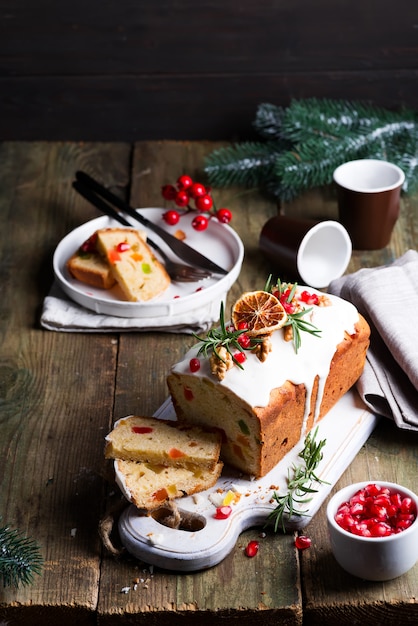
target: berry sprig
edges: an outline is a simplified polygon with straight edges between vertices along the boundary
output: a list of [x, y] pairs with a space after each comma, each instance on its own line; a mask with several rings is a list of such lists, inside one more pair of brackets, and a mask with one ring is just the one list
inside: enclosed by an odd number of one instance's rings
[[201, 182], [195, 182], [189, 175], [183, 175], [178, 178], [175, 185], [167, 184], [162, 187], [162, 195], [165, 200], [173, 201], [180, 210], [176, 209], [170, 209], [163, 214], [163, 218], [168, 225], [176, 225], [182, 216], [196, 210], [197, 214], [192, 221], [192, 226], [195, 230], [200, 231], [206, 230], [212, 217], [216, 217], [219, 222], [226, 224], [230, 222], [232, 218], [231, 210], [224, 208], [216, 209], [214, 201], [209, 187], [205, 187]]

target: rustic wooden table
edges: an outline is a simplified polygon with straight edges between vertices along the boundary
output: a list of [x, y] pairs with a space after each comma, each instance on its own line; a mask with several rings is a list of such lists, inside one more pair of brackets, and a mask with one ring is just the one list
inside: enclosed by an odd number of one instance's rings
[[[38, 540], [45, 560], [44, 571], [30, 587], [0, 588], [0, 622], [6, 624], [56, 625], [185, 624], [242, 623], [305, 625], [418, 623], [418, 565], [400, 579], [385, 583], [367, 583], [343, 573], [332, 557], [328, 541], [324, 505], [305, 530], [312, 539], [312, 548], [299, 554], [294, 547], [294, 536], [267, 534], [256, 559], [245, 558], [242, 548], [250, 539], [259, 537], [260, 529], [246, 530], [229, 556], [215, 568], [196, 573], [178, 574], [151, 568], [128, 557], [116, 559], [104, 551], [97, 528], [109, 500], [108, 468], [103, 457], [103, 439], [115, 418], [134, 412], [152, 414], [167, 397], [165, 378], [168, 368], [193, 341], [190, 335], [151, 332], [114, 334], [60, 333], [43, 330], [38, 323], [43, 300], [52, 283], [52, 254], [60, 239], [77, 226], [98, 213], [70, 188], [76, 169], [86, 170], [137, 206], [161, 206], [160, 187], [185, 171], [193, 175], [201, 170], [204, 155], [216, 146], [210, 143], [154, 142], [135, 143], [0, 143], [2, 169], [0, 192], [2, 295], [0, 305], [1, 352], [0, 361], [1, 484], [0, 507], [1, 524], [19, 529]], [[416, 489], [418, 439], [415, 434], [399, 431], [386, 419], [375, 430], [336, 486], [374, 477], [395, 481]], [[258, 236], [264, 222], [278, 211], [275, 204], [253, 192], [238, 196], [235, 190], [224, 190], [216, 196], [235, 213], [233, 225], [245, 244], [245, 259], [241, 275], [229, 294], [230, 301], [247, 289], [260, 288], [270, 270], [258, 250]], [[389, 246], [380, 252], [354, 252], [348, 272], [389, 262], [418, 245], [418, 197], [403, 197], [401, 215]], [[288, 213], [336, 216], [336, 201], [332, 188], [308, 193], [284, 209]]]

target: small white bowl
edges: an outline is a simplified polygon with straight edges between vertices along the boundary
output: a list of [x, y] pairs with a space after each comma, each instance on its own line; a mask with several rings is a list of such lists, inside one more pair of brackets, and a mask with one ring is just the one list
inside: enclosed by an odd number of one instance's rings
[[338, 491], [329, 501], [326, 509], [328, 527], [333, 553], [340, 566], [350, 574], [363, 579], [373, 581], [384, 581], [396, 578], [404, 574], [414, 566], [418, 559], [418, 519], [417, 517], [410, 527], [398, 533], [384, 537], [365, 537], [350, 533], [337, 524], [335, 516], [340, 505], [350, 500], [352, 496], [369, 484], [376, 484], [380, 486], [389, 488], [391, 492], [398, 492], [404, 496], [409, 496], [415, 502], [415, 510], [418, 511], [418, 496], [407, 488], [391, 482], [370, 480], [348, 486]]

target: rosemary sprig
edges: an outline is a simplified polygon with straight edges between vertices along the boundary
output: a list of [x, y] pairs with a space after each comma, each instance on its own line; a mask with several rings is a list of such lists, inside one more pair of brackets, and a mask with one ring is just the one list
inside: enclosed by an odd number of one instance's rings
[[[303, 318], [312, 310], [312, 307], [302, 309], [292, 313], [289, 311], [287, 306], [287, 320], [283, 327], [292, 326], [293, 343], [297, 354], [302, 343], [301, 332], [307, 332], [315, 336], [319, 337], [321, 332], [315, 325]], [[272, 284], [272, 276], [270, 275], [266, 283], [265, 290], [268, 291], [278, 291], [281, 297], [290, 286], [286, 283], [282, 283], [279, 279], [274, 287]], [[290, 305], [295, 296], [297, 285], [295, 282], [286, 298], [285, 303]]]
[[238, 351], [242, 353], [246, 350], [253, 350], [258, 343], [263, 340], [253, 336], [251, 342], [251, 346], [247, 348], [242, 347], [238, 340], [239, 336], [246, 332], [246, 329], [239, 330], [235, 330], [233, 326], [226, 326], [224, 316], [224, 306], [221, 301], [220, 314], [220, 327], [211, 329], [204, 338], [194, 334], [194, 337], [203, 344], [199, 347], [198, 356], [203, 355], [207, 358], [209, 352], [213, 352], [221, 361], [226, 363], [219, 352], [219, 348], [224, 347], [231, 356], [232, 360], [240, 369], [244, 369], [242, 365], [234, 356], [233, 350]]
[[[319, 464], [323, 457], [322, 449], [326, 443], [325, 439], [317, 443], [315, 440], [317, 435], [318, 427], [314, 432], [307, 435], [304, 442], [304, 447], [298, 456], [303, 459], [304, 463], [300, 465], [293, 465], [288, 472], [288, 489], [287, 493], [281, 496], [274, 492], [272, 498], [278, 504], [275, 508], [269, 515], [267, 519], [267, 524], [272, 524], [276, 533], [280, 525], [284, 533], [286, 532], [285, 523], [286, 518], [294, 516], [304, 516], [308, 514], [308, 509], [300, 510], [298, 505], [307, 505], [312, 499], [313, 495], [318, 490], [313, 488], [313, 483], [326, 483], [316, 476], [315, 472]], [[294, 476], [289, 476], [292, 469]]]
[[302, 341], [300, 332], [307, 332], [315, 336], [320, 336], [321, 330], [314, 325], [310, 322], [302, 318], [313, 309], [310, 307], [308, 308], [293, 314], [288, 314], [288, 318], [284, 326], [291, 326], [293, 333], [293, 341], [296, 353], [297, 353], [301, 345]]

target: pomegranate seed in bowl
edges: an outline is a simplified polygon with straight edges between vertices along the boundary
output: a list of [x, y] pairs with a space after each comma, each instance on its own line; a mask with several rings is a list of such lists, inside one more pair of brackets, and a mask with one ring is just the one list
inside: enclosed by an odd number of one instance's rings
[[414, 566], [418, 559], [418, 496], [408, 489], [396, 484], [383, 481], [375, 481], [354, 484], [340, 490], [329, 501], [327, 507], [327, 519], [332, 551], [339, 565], [352, 575], [368, 580], [381, 581], [393, 579], [405, 573]]

